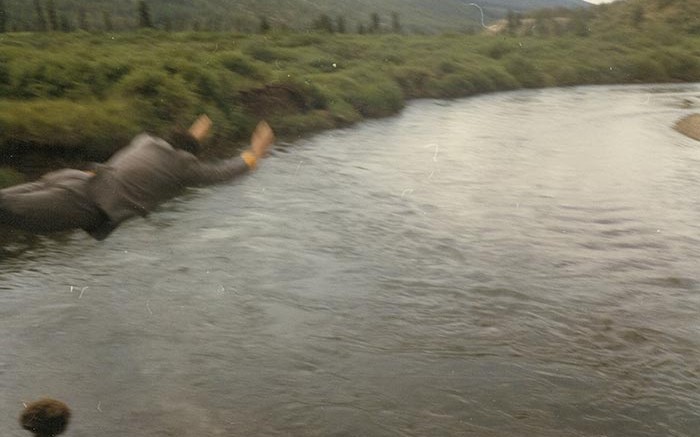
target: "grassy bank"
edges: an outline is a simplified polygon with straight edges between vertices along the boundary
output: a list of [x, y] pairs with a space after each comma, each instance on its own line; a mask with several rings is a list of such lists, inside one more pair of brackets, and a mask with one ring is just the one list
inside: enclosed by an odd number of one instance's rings
[[53, 154], [78, 154], [92, 160], [103, 160], [142, 129], [162, 134], [173, 124], [185, 125], [201, 112], [209, 113], [216, 123], [216, 142], [234, 147], [246, 139], [255, 121], [265, 116], [283, 138], [290, 139], [311, 131], [342, 126], [370, 117], [387, 116], [401, 110], [407, 99], [428, 97], [451, 98], [509, 89], [590, 84], [700, 81], [700, 37], [660, 29], [641, 32], [623, 29], [586, 37], [567, 34], [555, 37], [491, 35], [444, 35], [440, 36], [295, 34], [245, 35], [225, 33], [144, 33], [0, 34], [0, 156], [20, 156], [26, 152]]

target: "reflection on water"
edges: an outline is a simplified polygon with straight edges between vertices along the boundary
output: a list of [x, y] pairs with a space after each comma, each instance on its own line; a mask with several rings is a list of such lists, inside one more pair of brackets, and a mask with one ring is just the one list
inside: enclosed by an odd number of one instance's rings
[[700, 245], [700, 145], [672, 130], [672, 125], [700, 95], [698, 86], [585, 88], [507, 93], [451, 102], [419, 101], [400, 116], [318, 136], [279, 151], [254, 175], [231, 184], [193, 191], [143, 220], [131, 221], [103, 243], [77, 232], [53, 238], [9, 237], [0, 268], [0, 407], [3, 435], [20, 436], [15, 417], [23, 401], [50, 394], [75, 408], [72, 436], [253, 436], [371, 436], [473, 435], [478, 436], [695, 436], [700, 428], [700, 282], [697, 275]]

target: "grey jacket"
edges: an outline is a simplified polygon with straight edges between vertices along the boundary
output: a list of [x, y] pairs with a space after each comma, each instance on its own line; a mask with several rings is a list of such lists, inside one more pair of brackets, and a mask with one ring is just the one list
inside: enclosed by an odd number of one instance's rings
[[125, 220], [138, 215], [145, 216], [159, 204], [179, 194], [185, 187], [210, 184], [229, 180], [249, 170], [243, 158], [238, 157], [211, 163], [202, 162], [192, 154], [183, 150], [176, 149], [162, 139], [144, 133], [134, 138], [130, 144], [113, 155], [107, 162], [96, 167], [95, 175], [88, 183], [88, 193], [109, 219], [109, 228], [112, 229]]

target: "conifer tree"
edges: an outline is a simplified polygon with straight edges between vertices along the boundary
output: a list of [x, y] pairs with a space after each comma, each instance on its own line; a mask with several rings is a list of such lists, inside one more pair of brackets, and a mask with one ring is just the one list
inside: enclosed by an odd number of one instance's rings
[[140, 0], [138, 4], [139, 14], [139, 28], [153, 28], [153, 23], [152, 23], [148, 6], [144, 0]]
[[80, 7], [78, 11], [77, 18], [78, 24], [78, 28], [81, 30], [87, 31], [89, 30], [89, 26], [87, 16], [87, 12], [84, 8]]
[[69, 20], [65, 14], [61, 14], [59, 18], [60, 31], [65, 32], [69, 32], [72, 30], [70, 21]]
[[55, 0], [47, 0], [47, 13], [48, 17], [49, 29], [53, 31], [59, 31], [59, 22], [55, 4]]
[[46, 20], [44, 14], [43, 6], [41, 4], [40, 0], [34, 0], [35, 18], [35, 31], [47, 31], [47, 25]]
[[271, 30], [271, 26], [269, 22], [265, 16], [261, 16], [260, 19], [260, 27], [259, 25], [260, 33], [264, 34], [269, 32]]
[[378, 33], [380, 28], [380, 18], [378, 13], [372, 13], [371, 16], [370, 32], [373, 33]]
[[107, 31], [112, 31], [113, 29], [113, 25], [111, 17], [111, 14], [107, 11], [103, 11], [102, 13], [103, 23], [104, 29]]
[[334, 29], [333, 28], [333, 23], [330, 17], [326, 14], [322, 14], [312, 23], [312, 27], [316, 30], [324, 32], [333, 33]]
[[336, 29], [338, 33], [346, 33], [347, 29], [346, 30], [346, 25], [345, 18], [342, 16], [337, 16], [336, 21]]
[[635, 28], [639, 28], [642, 23], [645, 19], [645, 14], [644, 7], [640, 4], [635, 4], [634, 8], [632, 10], [632, 14], [631, 21], [632, 19], [632, 24]]
[[511, 10], [508, 10], [507, 15], [507, 29], [509, 34], [515, 34], [517, 30], [518, 30], [520, 26], [522, 21], [520, 15]]
[[392, 16], [392, 29], [394, 33], [401, 33], [402, 29], [399, 17], [399, 15], [396, 11], [391, 14]]
[[0, 0], [0, 33], [3, 33], [7, 31], [7, 20], [8, 22], [7, 9], [6, 11], [4, 0]]

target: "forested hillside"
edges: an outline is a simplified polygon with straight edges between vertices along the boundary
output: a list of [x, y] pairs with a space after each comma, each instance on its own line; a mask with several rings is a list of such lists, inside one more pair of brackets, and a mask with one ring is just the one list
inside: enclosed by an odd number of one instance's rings
[[307, 29], [319, 24], [321, 18], [331, 21], [336, 30], [351, 32], [394, 29], [398, 26], [406, 33], [434, 33], [444, 31], [462, 31], [477, 29], [481, 23], [481, 10], [470, 3], [479, 4], [487, 23], [502, 17], [510, 10], [521, 12], [535, 8], [552, 7], [582, 7], [588, 4], [582, 0], [481, 0], [474, 2], [463, 0], [327, 0], [316, 2], [300, 0], [147, 0], [143, 2], [135, 0], [0, 0], [0, 6], [5, 12], [5, 29], [12, 31], [39, 30], [53, 27], [57, 30], [126, 30], [138, 27], [142, 24], [141, 3], [145, 5], [152, 26], [165, 30], [258, 31], [263, 22], [273, 28]]

